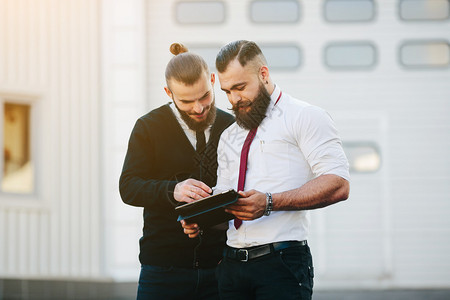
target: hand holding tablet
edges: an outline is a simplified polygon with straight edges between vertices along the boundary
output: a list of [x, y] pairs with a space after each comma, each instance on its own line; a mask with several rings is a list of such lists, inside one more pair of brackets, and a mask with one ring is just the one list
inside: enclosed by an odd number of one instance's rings
[[234, 215], [225, 212], [224, 207], [237, 201], [239, 194], [234, 190], [233, 189], [214, 195], [189, 203], [178, 206], [174, 209], [179, 213], [178, 221], [184, 220], [187, 223], [196, 223], [202, 228], [207, 228], [224, 222], [233, 219]]

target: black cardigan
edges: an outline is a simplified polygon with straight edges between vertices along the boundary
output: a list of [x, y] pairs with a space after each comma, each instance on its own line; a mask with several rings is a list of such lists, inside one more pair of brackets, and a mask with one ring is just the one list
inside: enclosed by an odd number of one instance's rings
[[217, 109], [217, 115], [206, 148], [201, 155], [197, 154], [181, 127], [169, 105], [163, 105], [138, 119], [131, 134], [119, 185], [122, 199], [126, 204], [135, 206], [144, 207], [144, 222], [143, 235], [140, 240], [140, 253], [139, 257], [141, 264], [190, 268], [195, 267], [209, 268], [215, 266], [221, 258], [223, 248], [225, 241], [225, 232], [211, 229], [204, 230], [202, 236], [194, 239], [189, 238], [183, 231], [173, 207], [179, 203], [173, 199], [174, 188], [177, 183], [188, 178], [194, 178], [204, 182], [212, 188], [216, 183], [217, 177], [217, 146], [221, 133], [234, 122], [234, 118], [229, 114]]

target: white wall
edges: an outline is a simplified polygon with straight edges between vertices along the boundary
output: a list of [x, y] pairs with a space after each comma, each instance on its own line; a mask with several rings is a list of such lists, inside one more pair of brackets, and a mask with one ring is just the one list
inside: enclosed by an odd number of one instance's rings
[[33, 194], [24, 196], [0, 193], [0, 277], [98, 277], [101, 273], [101, 232], [100, 153], [99, 48], [99, 0], [26, 0], [16, 1], [0, 0], [0, 97], [22, 99], [32, 103], [33, 116], [32, 127], [33, 158], [35, 165], [36, 190]]
[[145, 67], [146, 63], [145, 42], [146, 35], [145, 20], [145, 0], [104, 0], [102, 7], [102, 50], [101, 54], [102, 74], [102, 110], [103, 114], [102, 129], [102, 161], [103, 167], [102, 186], [104, 209], [104, 216], [103, 225], [105, 230], [104, 241], [105, 274], [119, 280], [130, 280], [137, 281], [140, 269], [140, 265], [138, 260], [139, 248], [138, 240], [142, 234], [142, 208], [132, 207], [124, 204], [119, 196], [118, 184], [130, 134], [136, 120], [147, 111], [145, 79], [146, 73]]

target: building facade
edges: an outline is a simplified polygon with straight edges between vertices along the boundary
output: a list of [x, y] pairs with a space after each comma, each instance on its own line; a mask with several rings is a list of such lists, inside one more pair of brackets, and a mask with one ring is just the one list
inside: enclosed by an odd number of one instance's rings
[[[449, 0], [333, 0], [311, 1], [289, 0], [224, 1], [82, 0], [0, 0], [0, 91], [3, 153], [0, 201], [0, 278], [111, 278], [117, 281], [136, 281], [139, 272], [138, 243], [142, 227], [142, 209], [123, 205], [118, 192], [118, 182], [130, 132], [136, 119], [148, 111], [169, 101], [163, 90], [165, 65], [171, 57], [169, 50], [171, 42], [180, 42], [205, 57], [214, 72], [214, 57], [222, 45], [237, 39], [253, 40], [260, 44], [267, 57], [273, 80], [287, 93], [326, 109], [336, 122], [351, 164], [352, 181], [350, 199], [337, 205], [312, 212], [310, 244], [315, 262], [317, 288], [425, 288], [448, 287], [450, 280], [450, 219], [446, 216], [450, 210], [450, 89]], [[229, 106], [217, 80], [215, 88], [216, 102], [223, 110]]]

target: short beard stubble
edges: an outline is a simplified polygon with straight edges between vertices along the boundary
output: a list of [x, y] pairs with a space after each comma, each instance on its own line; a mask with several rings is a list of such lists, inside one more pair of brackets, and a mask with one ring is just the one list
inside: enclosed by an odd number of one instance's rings
[[205, 120], [199, 121], [194, 120], [188, 113], [181, 110], [178, 107], [174, 101], [175, 106], [180, 113], [181, 117], [185, 122], [191, 130], [198, 131], [202, 131], [206, 130], [209, 126], [213, 124], [216, 118], [216, 112], [215, 99], [213, 99], [212, 103], [207, 107], [205, 109], [209, 109]]

